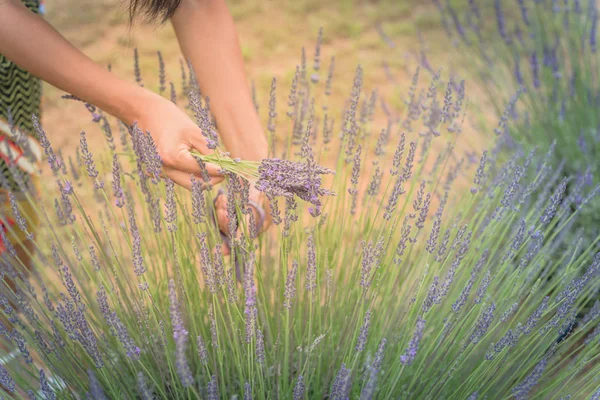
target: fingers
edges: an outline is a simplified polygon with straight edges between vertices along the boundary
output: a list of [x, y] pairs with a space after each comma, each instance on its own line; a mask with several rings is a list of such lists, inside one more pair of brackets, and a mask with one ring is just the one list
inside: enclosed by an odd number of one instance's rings
[[[188, 149], [182, 148], [173, 160], [164, 161], [168, 168], [180, 171], [188, 174], [193, 174], [198, 177], [202, 178], [204, 171], [195, 157], [190, 153]], [[216, 165], [211, 163], [203, 163], [206, 170], [211, 177], [220, 177], [219, 181], [223, 179], [223, 175], [220, 171], [220, 168]]]
[[[190, 173], [183, 172], [179, 170], [175, 170], [167, 168], [165, 168], [164, 174], [171, 179], [177, 184], [187, 189], [187, 190], [191, 190], [191, 182]], [[209, 184], [213, 186], [217, 184], [222, 181], [223, 177], [211, 177]], [[200, 176], [198, 179], [202, 179]]]

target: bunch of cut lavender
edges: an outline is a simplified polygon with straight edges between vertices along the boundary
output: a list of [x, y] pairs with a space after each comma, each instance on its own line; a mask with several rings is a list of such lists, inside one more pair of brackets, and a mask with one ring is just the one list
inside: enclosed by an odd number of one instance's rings
[[278, 197], [291, 198], [295, 196], [315, 206], [308, 211], [315, 217], [320, 215], [322, 207], [321, 196], [334, 196], [335, 192], [322, 187], [322, 175], [335, 174], [333, 170], [315, 164], [311, 152], [306, 149], [307, 154], [306, 162], [302, 162], [272, 158], [265, 159], [260, 162], [249, 161], [233, 158], [217, 149], [213, 154], [205, 155], [193, 152], [195, 156], [203, 162], [208, 162], [216, 164], [223, 170], [236, 175], [254, 184], [255, 188], [264, 193], [270, 200]]

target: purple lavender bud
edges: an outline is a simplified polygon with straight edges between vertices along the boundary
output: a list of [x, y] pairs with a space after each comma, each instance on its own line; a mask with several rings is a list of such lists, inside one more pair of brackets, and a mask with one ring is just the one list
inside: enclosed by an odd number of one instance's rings
[[34, 114], [32, 117], [32, 121], [36, 134], [41, 146], [44, 150], [48, 163], [55, 174], [59, 171], [60, 167], [58, 160], [53, 150], [50, 142], [47, 137], [45, 132], [40, 123], [38, 117]]
[[113, 157], [112, 181], [113, 193], [116, 199], [115, 204], [118, 208], [122, 208], [125, 204], [125, 196], [123, 192], [123, 188], [121, 186], [121, 168], [119, 164], [119, 161], [116, 154], [114, 154]]
[[273, 78], [271, 84], [269, 102], [269, 114], [268, 119], [267, 128], [271, 135], [271, 141], [269, 145], [269, 152], [273, 157], [276, 153], [275, 148], [275, 137], [277, 116], [276, 105], [276, 89], [277, 85], [276, 78]]
[[206, 205], [203, 186], [201, 182], [192, 175], [191, 176], [192, 205], [192, 217], [195, 224], [199, 224], [205, 221], [206, 214]]
[[198, 355], [201, 363], [206, 365], [208, 361], [208, 351], [205, 343], [201, 335], [197, 335], [197, 341]]
[[16, 389], [16, 384], [13, 379], [10, 375], [8, 371], [4, 366], [5, 365], [0, 365], [0, 383], [1, 387], [11, 393], [14, 393]]
[[43, 369], [39, 369], [39, 378], [41, 390], [44, 396], [47, 400], [54, 400], [56, 399], [56, 395], [50, 385], [46, 377]]
[[402, 187], [403, 182], [404, 184], [404, 179], [402, 175], [401, 175], [396, 178], [395, 183], [387, 203], [384, 215], [384, 220], [390, 220], [394, 213], [396, 209], [398, 200], [401, 194], [406, 193]]
[[164, 60], [163, 59], [161, 51], [157, 51], [158, 62], [159, 66], [159, 93], [162, 94], [166, 89], [166, 77]]
[[175, 197], [174, 183], [170, 178], [165, 180], [166, 191], [165, 214], [164, 218], [168, 225], [168, 230], [173, 233], [177, 231], [177, 209]]
[[374, 172], [370, 183], [368, 187], [367, 194], [371, 196], [376, 196], [379, 192], [383, 175], [383, 173], [378, 165], [377, 165]]
[[523, 335], [527, 335], [532, 332], [532, 331], [544, 314], [549, 302], [549, 296], [546, 296], [535, 311], [530, 315], [523, 329]]
[[358, 144], [354, 158], [351, 180], [352, 188], [347, 189], [351, 195], [354, 191], [356, 191], [356, 186], [358, 185], [358, 181], [360, 173], [361, 161], [361, 154], [362, 146]]
[[104, 287], [102, 287], [97, 293], [97, 298], [100, 310], [104, 317], [107, 323], [114, 331], [119, 340], [125, 348], [128, 357], [135, 361], [139, 359], [140, 353], [140, 348], [136, 346], [126, 327], [116, 313], [110, 309]]
[[346, 368], [346, 364], [342, 364], [342, 365], [336, 376], [334, 380], [329, 398], [333, 400], [345, 400], [349, 399], [351, 386], [352, 386], [351, 377], [351, 371]]
[[534, 50], [530, 58], [530, 64], [532, 72], [533, 78], [534, 88], [538, 89], [540, 87], [539, 70], [539, 63], [537, 54]]
[[137, 382], [138, 394], [141, 396], [142, 400], [153, 400], [154, 398], [153, 394], [146, 382], [143, 372], [139, 371], [137, 375]]
[[523, 21], [526, 25], [529, 25], [530, 23], [528, 13], [528, 11], [525, 5], [525, 0], [517, 0], [519, 5], [520, 10]]
[[91, 396], [94, 400], [108, 400], [101, 386], [101, 385], [93, 371], [90, 369], [87, 370], [89, 381], [89, 385], [90, 385], [89, 389]]
[[369, 400], [374, 398], [375, 392], [377, 387], [377, 383], [379, 371], [371, 367], [368, 370], [369, 374], [369, 378], [363, 388], [360, 395], [360, 400]]
[[439, 280], [438, 276], [433, 277], [433, 281], [430, 286], [429, 290], [425, 299], [423, 302], [422, 309], [424, 313], [428, 312], [431, 308], [435, 302], [435, 300], [438, 295], [438, 288]]
[[519, 384], [514, 387], [511, 391], [516, 400], [525, 400], [529, 398], [529, 394], [533, 388], [533, 387], [537, 385], [538, 381], [541, 377], [547, 365], [547, 359], [545, 356], [533, 369], [531, 373]]
[[288, 99], [288, 107], [291, 109], [286, 113], [290, 118], [295, 117], [296, 113], [295, 109], [297, 100], [297, 90], [298, 82], [300, 75], [300, 70], [299, 66], [296, 66], [296, 70], [293, 78], [291, 84], [290, 93]]
[[505, 322], [515, 313], [518, 308], [518, 303], [513, 303], [510, 308], [501, 315], [500, 320], [501, 322]]
[[474, 392], [469, 396], [467, 400], [477, 400], [479, 395], [477, 391]]
[[475, 194], [481, 187], [484, 178], [485, 168], [487, 161], [487, 157], [488, 153], [486, 149], [482, 154], [476, 174], [474, 180], [474, 185], [471, 189], [471, 193]]
[[33, 235], [27, 231], [27, 224], [25, 219], [21, 213], [18, 206], [16, 199], [13, 193], [9, 191], [9, 201], [11, 206], [12, 212], [18, 227], [22, 232], [26, 234], [28, 240], [33, 240]]
[[290, 311], [292, 305], [292, 301], [296, 294], [296, 279], [298, 267], [298, 262], [295, 260], [293, 260], [291, 269], [288, 272], [286, 279], [284, 294], [284, 298], [283, 307]]
[[183, 317], [181, 313], [174, 282], [171, 278], [169, 282], [169, 289], [170, 311], [171, 319], [173, 330], [173, 336], [175, 340], [176, 350], [176, 367], [181, 383], [185, 387], [191, 387], [194, 383], [193, 375], [186, 358], [186, 348], [188, 333], [184, 325]]
[[213, 260], [213, 271], [215, 278], [216, 283], [220, 286], [224, 286], [226, 282], [226, 274], [223, 257], [222, 252], [222, 247], [218, 242], [215, 246]]
[[495, 303], [493, 303], [484, 309], [476, 323], [474, 330], [470, 337], [467, 342], [477, 344], [485, 336], [493, 320], [496, 307]]
[[212, 375], [211, 379], [208, 383], [207, 388], [207, 399], [210, 400], [220, 400], [218, 386], [217, 382], [216, 377], [215, 375]]
[[416, 142], [412, 142], [411, 141], [409, 150], [403, 171], [403, 178], [406, 182], [407, 181], [409, 180], [412, 174], [413, 163], [416, 151], [416, 146], [417, 146]]
[[313, 236], [312, 234], [308, 236], [307, 249], [308, 253], [307, 262], [307, 273], [306, 282], [305, 286], [307, 291], [314, 295], [315, 290], [317, 286], [316, 280], [317, 278], [317, 271], [316, 250]]
[[243, 281], [245, 296], [245, 307], [244, 311], [245, 317], [245, 337], [246, 343], [251, 343], [256, 329], [257, 321], [257, 313], [258, 313], [256, 305], [257, 300], [256, 297], [256, 287], [255, 287], [253, 271], [254, 263], [251, 255], [249, 260], [246, 264], [246, 268], [244, 272], [244, 283]]
[[177, 95], [175, 86], [173, 82], [169, 82], [170, 88], [170, 99], [173, 104], [176, 104], [177, 102]]
[[97, 181], [98, 173], [92, 155], [88, 148], [85, 131], [80, 133], [80, 143], [81, 155], [83, 159], [86, 166], [87, 172], [89, 177], [95, 180], [95, 185], [96, 189], [101, 189], [103, 186], [103, 182], [98, 180]]
[[475, 304], [478, 304], [482, 302], [488, 287], [491, 281], [491, 274], [489, 270], [488, 270], [484, 276], [478, 289], [476, 293], [476, 297], [474, 301]]
[[550, 201], [540, 218], [540, 224], [547, 224], [553, 219], [565, 193], [568, 179], [564, 178], [561, 182], [559, 186], [554, 194], [550, 199]]
[[[424, 228], [424, 225], [428, 214], [431, 201], [432, 198], [431, 193], [427, 193], [427, 194], [423, 203], [422, 207], [420, 207], [420, 211], [419, 216], [416, 222], [415, 223], [415, 227], [416, 225], [418, 229], [420, 229]], [[418, 206], [417, 209], [419, 208]]]
[[371, 319], [371, 311], [367, 310], [364, 318], [363, 325], [361, 326], [355, 349], [358, 353], [364, 350], [368, 337]]
[[212, 347], [217, 348], [218, 346], [218, 338], [216, 320], [214, 314], [213, 308], [209, 308], [209, 316], [210, 326]]
[[408, 222], [409, 218], [407, 215], [404, 219], [403, 224], [401, 230], [401, 238], [397, 246], [394, 259], [394, 264], [400, 264], [401, 260], [401, 256], [403, 255], [405, 250], [407, 246], [407, 241], [408, 241], [411, 229], [411, 225]]
[[128, 203], [127, 210], [130, 228], [131, 235], [133, 240], [133, 257], [134, 271], [137, 276], [141, 276], [145, 273], [146, 269], [142, 252], [141, 245], [141, 237], [135, 220], [135, 216], [134, 211], [131, 204]]
[[304, 398], [305, 390], [305, 386], [304, 379], [302, 375], [299, 375], [295, 384], [293, 392], [293, 400], [303, 400]]
[[331, 95], [332, 83], [335, 65], [335, 56], [332, 56], [331, 59], [329, 68], [328, 73], [328, 75], [325, 88], [325, 92], [326, 96], [327, 96]]
[[423, 335], [426, 321], [419, 317], [418, 316], [415, 329], [413, 336], [409, 342], [404, 354], [400, 356], [400, 362], [405, 365], [411, 365], [415, 360], [419, 345]]
[[387, 339], [383, 338], [382, 338], [379, 345], [374, 357], [374, 359], [371, 366], [372, 369], [379, 371], [381, 368], [383, 360], [385, 347], [387, 343]]
[[505, 19], [501, 5], [500, 0], [495, 0], [494, 2], [494, 6], [496, 17], [498, 29], [500, 35], [505, 42], [509, 42], [509, 39], [506, 32]]
[[143, 87], [143, 82], [142, 80], [140, 67], [139, 60], [139, 56], [138, 49], [134, 47], [134, 71], [135, 79], [138, 84]]
[[262, 330], [257, 326], [256, 333], [256, 359], [259, 364], [264, 364], [265, 360], [265, 349], [264, 338]]
[[434, 217], [434, 220], [431, 232], [427, 241], [426, 247], [426, 251], [432, 254], [435, 250], [441, 227], [443, 213], [448, 197], [448, 192], [445, 192], [444, 196], [442, 199]]
[[367, 243], [363, 241], [362, 244], [363, 252], [360, 284], [364, 289], [368, 289], [371, 284], [371, 280], [372, 278], [371, 274], [372, 268], [376, 266], [377, 260], [373, 246], [371, 242]]

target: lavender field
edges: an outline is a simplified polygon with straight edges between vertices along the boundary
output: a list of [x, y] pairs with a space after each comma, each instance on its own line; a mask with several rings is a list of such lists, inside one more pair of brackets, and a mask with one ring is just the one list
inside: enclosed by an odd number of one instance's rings
[[[211, 154], [192, 153], [203, 173], [190, 178], [190, 191], [162, 175], [163, 164], [151, 134], [117, 120], [92, 105], [47, 87], [48, 116], [33, 119], [45, 156], [42, 187], [27, 191], [27, 210], [10, 195], [12, 224], [0, 231], [2, 273], [0, 339], [0, 398], [76, 399], [600, 399], [600, 179], [596, 152], [600, 138], [600, 83], [597, 44], [598, 6], [595, 1], [509, 0], [435, 0], [426, 6], [382, 0], [323, 5], [307, 1], [273, 7], [256, 2], [230, 2], [233, 17], [239, 21], [242, 42], [254, 87], [254, 99], [269, 142], [269, 157], [256, 162], [230, 156], [192, 70], [168, 43], [174, 40], [165, 31], [141, 32], [162, 37], [164, 48], [138, 37], [110, 61], [116, 73], [145, 84], [186, 112], [201, 129]], [[304, 38], [289, 37], [296, 49], [287, 51], [286, 36], [265, 39], [286, 29], [274, 26], [265, 36], [246, 34], [261, 16], [285, 15], [290, 24], [311, 25]], [[248, 191], [259, 190], [269, 200], [265, 212], [274, 225], [260, 235]], [[215, 206], [218, 195], [227, 199], [228, 235], [220, 231]], [[91, 32], [87, 49], [100, 49], [99, 41], [116, 39]], [[207, 168], [216, 164], [225, 180], [213, 186]], [[17, 250], [24, 232], [31, 269]], [[60, 26], [61, 11], [49, 14]], [[345, 15], [327, 24], [328, 15]]]

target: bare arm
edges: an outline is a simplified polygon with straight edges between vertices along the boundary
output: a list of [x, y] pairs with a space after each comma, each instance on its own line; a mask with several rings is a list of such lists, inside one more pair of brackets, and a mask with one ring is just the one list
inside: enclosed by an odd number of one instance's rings
[[[268, 144], [259, 117], [254, 107], [246, 75], [238, 37], [234, 22], [224, 0], [184, 0], [171, 19], [174, 28], [184, 56], [191, 61], [199, 85], [203, 94], [210, 98], [211, 110], [217, 121], [219, 132], [228, 151], [234, 156], [249, 160], [261, 160], [268, 156]], [[220, 196], [216, 202], [219, 225], [224, 233], [229, 234], [226, 200], [225, 196]], [[250, 191], [250, 199], [266, 207], [268, 203], [264, 195], [252, 187]], [[273, 222], [267, 211], [263, 230]], [[255, 220], [259, 219], [259, 214], [255, 213]]]
[[135, 85], [121, 80], [94, 62], [74, 47], [49, 24], [27, 8], [18, 0], [0, 0], [0, 52], [12, 61], [41, 79], [67, 92], [84, 99], [130, 124], [135, 118], [132, 105], [146, 93]]
[[[34, 13], [29, 10], [18, 0], [0, 0], [0, 52], [12, 61], [41, 79], [98, 107], [129, 124], [137, 121], [142, 129], [150, 131], [156, 143], [158, 152], [163, 160], [165, 174], [179, 184], [190, 188], [190, 173], [201, 177], [201, 170], [189, 152], [190, 148], [205, 153], [210, 152], [200, 130], [187, 115], [166, 99], [134, 84], [120, 79], [94, 62], [74, 47], [50, 25]], [[220, 175], [216, 166], [209, 165], [209, 171], [218, 182]]]
[[267, 141], [260, 121], [252, 102], [251, 93], [245, 73], [242, 55], [234, 22], [224, 0], [184, 0], [171, 20], [183, 53], [192, 63], [199, 85], [204, 95], [210, 98], [211, 110], [215, 116], [224, 143], [231, 154], [245, 159], [260, 160], [268, 156]]

